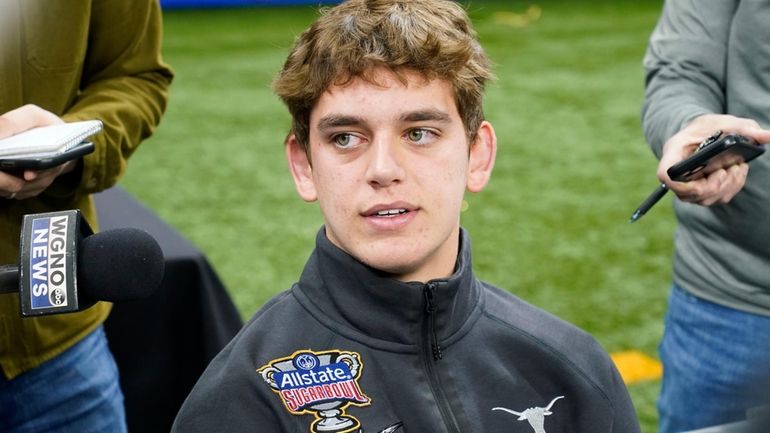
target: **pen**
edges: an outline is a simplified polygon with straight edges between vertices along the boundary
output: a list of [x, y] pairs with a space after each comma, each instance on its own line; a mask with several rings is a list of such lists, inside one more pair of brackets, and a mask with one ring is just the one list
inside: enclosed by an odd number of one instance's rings
[[[668, 189], [665, 184], [661, 183], [657, 189], [644, 200], [634, 212], [630, 218], [629, 223], [633, 223], [639, 219], [648, 211], [667, 193]], [[695, 153], [715, 142], [722, 136], [723, 130], [718, 130], [701, 142], [695, 151]]]
[[661, 183], [657, 189], [644, 200], [634, 212], [630, 218], [629, 223], [633, 223], [639, 219], [648, 211], [667, 193], [668, 189], [665, 184]]

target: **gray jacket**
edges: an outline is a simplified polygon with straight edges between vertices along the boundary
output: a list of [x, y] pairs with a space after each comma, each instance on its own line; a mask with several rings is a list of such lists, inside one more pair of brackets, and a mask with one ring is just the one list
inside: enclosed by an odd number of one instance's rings
[[469, 240], [464, 231], [455, 274], [448, 280], [403, 284], [367, 267], [330, 243], [321, 230], [314, 250], [297, 285], [268, 302], [209, 366], [183, 405], [174, 424], [173, 432], [302, 432], [362, 432], [437, 433], [441, 432], [518, 433], [547, 432], [638, 433], [639, 425], [629, 395], [610, 358], [593, 338], [575, 327], [521, 301], [509, 293], [477, 280], [472, 272]]
[[[766, 1], [714, 0], [685, 1], [665, 1], [663, 13], [651, 37], [644, 61], [646, 73], [646, 91], [642, 114], [644, 130], [654, 152], [659, 156], [664, 142], [695, 117], [705, 114], [726, 114], [753, 119], [765, 128], [770, 128], [770, 6]], [[675, 282], [687, 291], [707, 300], [748, 312], [770, 315], [770, 151], [751, 162], [747, 181], [743, 190], [728, 204], [706, 207], [674, 200], [674, 207], [678, 222], [673, 272]]]

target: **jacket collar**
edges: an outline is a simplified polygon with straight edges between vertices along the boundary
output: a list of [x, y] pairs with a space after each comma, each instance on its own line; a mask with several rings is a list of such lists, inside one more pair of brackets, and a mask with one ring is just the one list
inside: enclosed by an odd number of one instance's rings
[[478, 315], [473, 314], [480, 301], [480, 283], [472, 273], [470, 240], [465, 231], [461, 229], [459, 252], [454, 274], [447, 279], [433, 280], [425, 284], [419, 282], [405, 283], [389, 278], [386, 274], [360, 262], [330, 242], [323, 227], [316, 236], [316, 247], [308, 261], [298, 283], [293, 290], [298, 300], [320, 320], [337, 331], [350, 334], [355, 338], [364, 339], [371, 343], [370, 339], [409, 345], [419, 344], [421, 340], [421, 326], [427, 317], [425, 291], [429, 284], [434, 290], [434, 298], [436, 307], [435, 330], [440, 341], [454, 335], [472, 318]]

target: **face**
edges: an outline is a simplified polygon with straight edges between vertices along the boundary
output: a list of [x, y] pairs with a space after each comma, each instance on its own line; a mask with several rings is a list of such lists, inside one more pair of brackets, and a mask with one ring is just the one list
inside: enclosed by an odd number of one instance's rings
[[321, 96], [310, 115], [309, 158], [292, 135], [287, 140], [287, 156], [299, 195], [308, 202], [318, 200], [325, 220], [327, 237], [336, 245], [363, 263], [386, 272], [403, 281], [425, 281], [452, 275], [459, 243], [460, 211], [465, 190], [480, 191], [488, 181], [495, 158], [496, 141], [493, 129], [486, 121], [480, 126], [474, 143], [469, 143], [455, 103], [450, 82], [436, 79], [427, 81], [415, 73], [406, 73], [407, 83], [403, 84], [385, 69], [376, 71], [378, 86], [357, 78], [344, 86], [332, 86]]

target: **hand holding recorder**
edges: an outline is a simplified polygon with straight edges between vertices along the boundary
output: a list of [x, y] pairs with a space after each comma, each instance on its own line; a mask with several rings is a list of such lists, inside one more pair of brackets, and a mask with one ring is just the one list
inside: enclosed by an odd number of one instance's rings
[[[727, 115], [704, 115], [697, 118], [668, 140], [664, 145], [657, 173], [659, 180], [681, 200], [706, 206], [728, 203], [744, 186], [748, 172], [748, 162], [762, 153], [765, 149], [761, 145], [770, 141], [770, 130], [763, 129], [753, 120]], [[718, 136], [714, 137], [716, 131], [722, 131]]]
[[[748, 163], [765, 152], [764, 142], [770, 141], [770, 130], [761, 129], [755, 121], [727, 115], [705, 115], [697, 118], [665, 143], [658, 168], [658, 177], [662, 183], [636, 210], [630, 218], [630, 222], [634, 222], [640, 218], [671, 189], [680, 200], [707, 206], [727, 203], [744, 187], [748, 173]], [[724, 130], [737, 132], [725, 133], [721, 128], [714, 132], [704, 132], [715, 127], [723, 126]]]
[[74, 170], [82, 156], [94, 150], [94, 145], [84, 139], [98, 132], [102, 126], [100, 121], [65, 123], [58, 116], [32, 104], [23, 106], [0, 115], [0, 198], [21, 200], [36, 196], [48, 188], [56, 178]]

